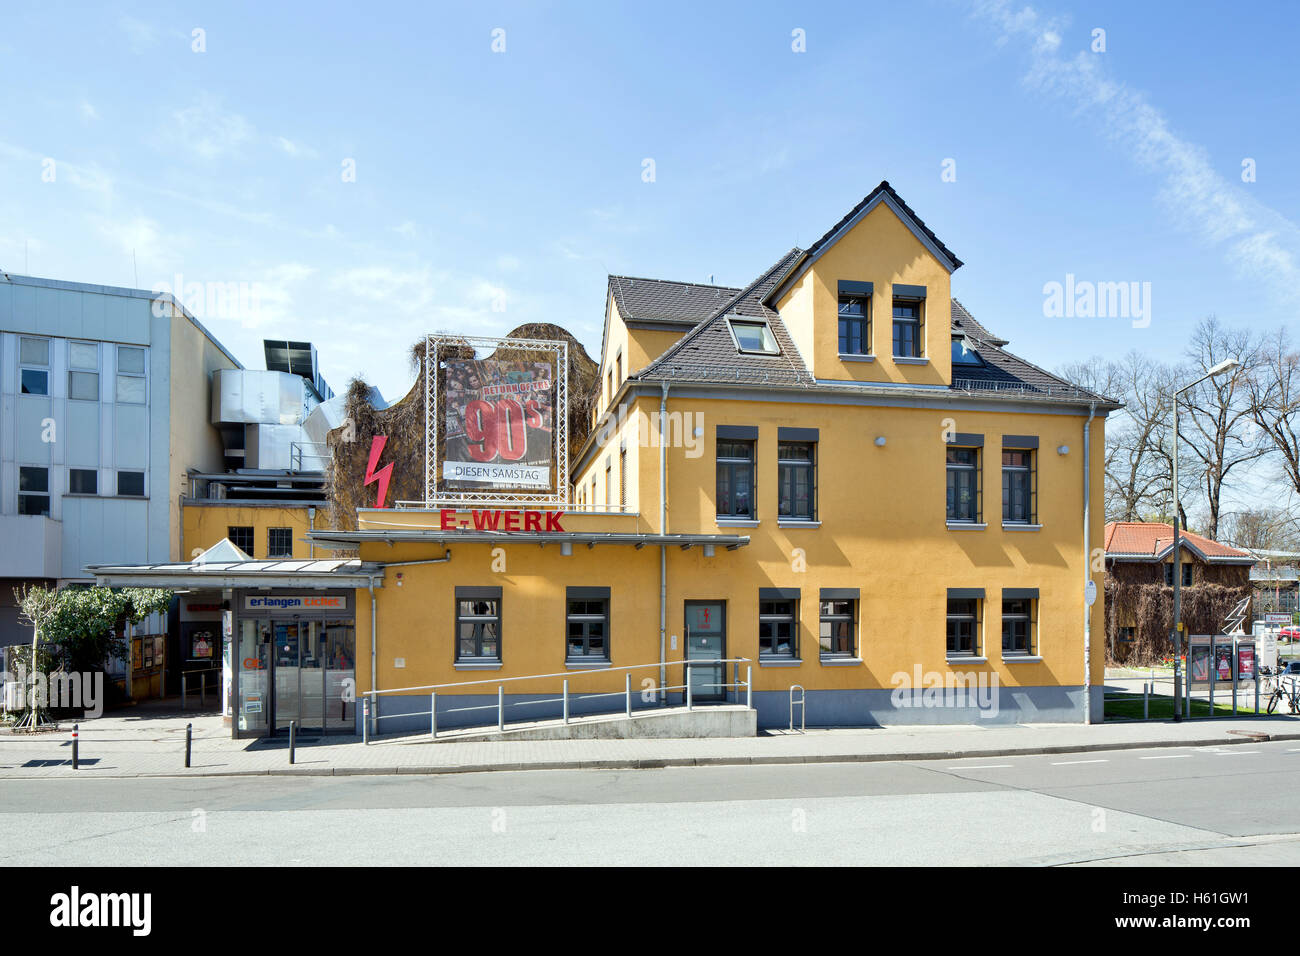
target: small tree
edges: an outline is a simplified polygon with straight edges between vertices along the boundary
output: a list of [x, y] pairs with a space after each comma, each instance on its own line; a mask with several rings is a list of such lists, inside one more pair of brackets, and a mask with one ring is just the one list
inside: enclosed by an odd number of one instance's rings
[[[35, 691], [38, 671], [48, 669], [52, 663], [72, 672], [102, 670], [108, 659], [126, 655], [126, 643], [119, 630], [126, 622], [137, 623], [150, 615], [167, 612], [174, 593], [169, 589], [126, 588], [116, 591], [106, 587], [72, 587], [59, 590], [36, 587], [16, 593], [25, 620], [34, 627], [31, 657], [32, 692], [28, 696], [28, 711], [15, 729], [35, 730], [50, 725], [38, 708]], [[43, 661], [39, 646], [42, 641], [49, 645]]]

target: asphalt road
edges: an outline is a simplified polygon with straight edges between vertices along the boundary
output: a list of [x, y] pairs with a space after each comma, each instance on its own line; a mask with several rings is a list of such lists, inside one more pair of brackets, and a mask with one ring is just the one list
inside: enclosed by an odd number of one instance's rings
[[616, 771], [544, 771], [425, 776], [7, 780], [0, 789], [0, 865], [33, 865], [618, 864], [1104, 864], [1293, 865], [1300, 863], [1300, 746], [1281, 742], [1208, 748], [1175, 748], [931, 762], [897, 762]]

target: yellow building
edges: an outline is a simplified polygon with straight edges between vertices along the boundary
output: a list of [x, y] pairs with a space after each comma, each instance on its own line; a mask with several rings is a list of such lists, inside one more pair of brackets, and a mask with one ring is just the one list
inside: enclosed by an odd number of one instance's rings
[[[792, 249], [744, 289], [610, 276], [593, 433], [571, 465], [567, 506], [519, 500], [358, 510], [356, 530], [316, 530], [305, 536], [319, 549], [348, 549], [333, 580], [354, 590], [329, 591], [330, 576], [264, 591], [300, 608], [312, 593], [343, 595], [349, 626], [355, 626], [356, 692], [380, 692], [372, 724], [383, 732], [429, 730], [431, 693], [437, 691], [438, 726], [495, 722], [498, 702], [517, 720], [557, 715], [560, 684], [567, 679], [575, 712], [632, 706], [649, 707], [704, 700], [753, 701], [760, 726], [785, 726], [793, 697], [804, 695], [808, 725], [1098, 720], [1102, 718], [1102, 607], [1086, 598], [1101, 572], [1104, 421], [1115, 402], [1078, 389], [1014, 355], [951, 296], [951, 274], [962, 264], [884, 182], [807, 250]], [[245, 591], [235, 593], [234, 662], [258, 661], [265, 633]], [[236, 733], [277, 728], [261, 708], [243, 716], [236, 674]], [[422, 455], [423, 448], [387, 448], [388, 459]]]

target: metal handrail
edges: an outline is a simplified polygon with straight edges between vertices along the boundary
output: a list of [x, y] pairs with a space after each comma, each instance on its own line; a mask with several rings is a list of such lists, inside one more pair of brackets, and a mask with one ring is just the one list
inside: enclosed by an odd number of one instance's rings
[[559, 677], [564, 678], [652, 668], [663, 666], [685, 665], [689, 666], [734, 663], [752, 663], [752, 659], [744, 658], [732, 659], [689, 659], [612, 667], [595, 667], [569, 671], [472, 681], [453, 682], [441, 684], [414, 686], [381, 690], [364, 691], [363, 696], [373, 696], [414, 691], [431, 691], [452, 687], [472, 686], [486, 684], [495, 685], [513, 682]]
[[[736, 671], [735, 682], [710, 683], [704, 686], [711, 688], [746, 688], [746, 707], [753, 707], [752, 660], [745, 658], [656, 662], [651, 664], [595, 668], [583, 671], [572, 671], [399, 688], [363, 692], [363, 741], [369, 744], [372, 719], [378, 730], [378, 720], [396, 717], [411, 718], [421, 711], [382, 715], [378, 713], [378, 700], [381, 695], [419, 691], [429, 691], [430, 705], [430, 739], [437, 739], [438, 690], [448, 688], [497, 685], [497, 703], [444, 709], [443, 713], [496, 709], [498, 713], [497, 729], [504, 732], [506, 707], [526, 706], [562, 702], [563, 724], [569, 724], [570, 701], [575, 698], [569, 692], [570, 677], [604, 673], [625, 672], [625, 689], [621, 692], [594, 692], [576, 695], [578, 700], [625, 695], [625, 716], [632, 717], [632, 698], [631, 671], [679, 664], [688, 669], [694, 666], [715, 666], [733, 662]], [[544, 679], [552, 677], [563, 677], [562, 697], [505, 703], [504, 684], [513, 682]], [[655, 688], [655, 693], [659, 694], [684, 689], [688, 711], [694, 708], [693, 686], [688, 679], [683, 685], [668, 685]], [[746, 680], [740, 682], [738, 668], [740, 663], [747, 663]]]
[[[789, 728], [792, 733], [794, 730], [794, 709], [797, 703], [800, 710], [800, 733], [806, 732], [806, 692], [802, 685], [795, 684], [790, 686], [789, 692], [790, 704], [790, 713]], [[796, 688], [800, 693], [796, 700], [795, 693]]]

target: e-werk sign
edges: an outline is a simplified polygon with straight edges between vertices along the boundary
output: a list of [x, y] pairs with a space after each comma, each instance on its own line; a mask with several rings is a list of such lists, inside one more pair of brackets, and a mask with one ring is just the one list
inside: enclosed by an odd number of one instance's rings
[[523, 532], [565, 532], [560, 522], [565, 512], [561, 511], [547, 512], [531, 510], [493, 510], [475, 509], [468, 512], [459, 512], [454, 509], [443, 509], [439, 512], [441, 530], [458, 530]]

